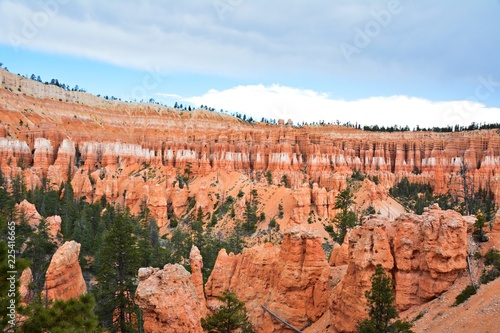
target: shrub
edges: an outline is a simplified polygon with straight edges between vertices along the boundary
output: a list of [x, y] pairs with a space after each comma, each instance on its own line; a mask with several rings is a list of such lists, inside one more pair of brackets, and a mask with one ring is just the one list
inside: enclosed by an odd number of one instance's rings
[[486, 253], [484, 257], [485, 259], [485, 264], [488, 265], [492, 265], [496, 267], [498, 269], [500, 269], [500, 253], [498, 250], [492, 249]]
[[463, 303], [473, 295], [476, 294], [476, 289], [471, 285], [469, 285], [457, 296], [454, 304], [452, 305], [455, 306], [456, 306], [462, 303]]
[[480, 281], [482, 284], [486, 284], [500, 277], [500, 270], [496, 269], [498, 268], [495, 268], [483, 273], [480, 278]]
[[484, 272], [481, 277], [480, 280], [482, 284], [486, 284], [494, 280], [499, 277], [500, 277], [500, 252], [497, 250], [492, 249], [486, 253], [484, 257], [485, 259], [485, 265], [493, 265], [494, 267], [488, 271]]

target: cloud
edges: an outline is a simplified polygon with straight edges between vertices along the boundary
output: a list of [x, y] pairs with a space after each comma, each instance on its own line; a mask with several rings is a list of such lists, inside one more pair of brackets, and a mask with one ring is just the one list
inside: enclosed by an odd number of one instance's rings
[[[152, 0], [123, 1], [73, 0], [0, 0], [0, 44], [11, 45], [17, 52], [26, 49], [90, 59], [123, 67], [147, 71], [151, 69], [170, 77], [187, 76], [212, 81], [211, 87], [222, 89], [222, 82], [252, 84], [277, 82], [283, 85], [333, 92], [345, 98], [358, 99], [383, 95], [421, 96], [431, 100], [464, 100], [475, 87], [478, 76], [500, 73], [500, 35], [497, 20], [500, 15], [499, 1], [465, 2], [458, 5], [453, 1], [358, 0], [312, 1], [215, 0], [156, 1]], [[347, 58], [341, 46], [349, 44], [357, 51]], [[499, 94], [482, 103], [500, 105]], [[399, 10], [390, 12], [390, 3], [399, 3]], [[389, 11], [390, 17], [386, 20], [379, 18]], [[192, 85], [203, 84], [196, 80]]]
[[[498, 45], [500, 41], [496, 19], [500, 13], [500, 6], [495, 2], [485, 2], [480, 6], [472, 2], [462, 3], [458, 7], [454, 1], [398, 1], [400, 10], [389, 18], [359, 51], [347, 62], [340, 47], [341, 43], [353, 44], [358, 30], [363, 32], [383, 12], [387, 12], [394, 0], [363, 0], [355, 2], [344, 0], [326, 2], [318, 0], [304, 2], [299, 0], [281, 1], [244, 0], [150, 1], [44, 0], [34, 3], [29, 0], [0, 0], [0, 43], [11, 44], [13, 36], [19, 36], [23, 42], [17, 47], [81, 56], [122, 66], [144, 69], [159, 68], [167, 72], [185, 72], [251, 78], [267, 75], [284, 76], [291, 74], [317, 76], [324, 78], [372, 78], [402, 80], [423, 76], [433, 77], [443, 75], [448, 79], [500, 72]], [[36, 33], [26, 36], [26, 25], [35, 25]], [[36, 20], [48, 13], [48, 21]], [[50, 4], [56, 3], [56, 10], [50, 11]]]
[[269, 119], [291, 119], [296, 123], [305, 122], [318, 122], [322, 120], [334, 123], [337, 119], [342, 123], [348, 122], [369, 125], [389, 126], [394, 125], [414, 127], [418, 125], [422, 127], [444, 126], [457, 124], [468, 125], [472, 122], [481, 123], [485, 122], [489, 123], [498, 122], [499, 108], [487, 108], [481, 102], [467, 101], [449, 101], [435, 102], [420, 98], [404, 96], [373, 97], [364, 99], [352, 100], [344, 100], [331, 98], [328, 94], [278, 85], [265, 86], [261, 85], [239, 86], [225, 90], [219, 91], [213, 89], [202, 95], [184, 98], [183, 101], [192, 103], [196, 105], [207, 105], [214, 108], [240, 112], [259, 120], [263, 117]]

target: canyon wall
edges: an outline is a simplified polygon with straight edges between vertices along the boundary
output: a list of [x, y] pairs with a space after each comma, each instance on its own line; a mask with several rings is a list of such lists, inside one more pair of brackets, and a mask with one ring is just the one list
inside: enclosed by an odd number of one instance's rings
[[[368, 190], [387, 199], [387, 189], [405, 176], [412, 182], [429, 183], [434, 186], [436, 193], [459, 193], [461, 182], [459, 172], [461, 165], [466, 165], [474, 189], [490, 188], [495, 196], [496, 205], [500, 205], [500, 136], [498, 130], [487, 130], [453, 133], [407, 132], [382, 133], [370, 132], [336, 126], [317, 126], [295, 127], [282, 121], [277, 124], [248, 123], [225, 114], [200, 110], [184, 112], [154, 104], [138, 104], [104, 100], [81, 92], [66, 92], [59, 88], [19, 77], [0, 68], [2, 78], [0, 89], [0, 168], [9, 185], [16, 176], [23, 176], [28, 187], [45, 186], [55, 189], [70, 178], [76, 194], [95, 201], [104, 195], [111, 202], [131, 207], [136, 213], [143, 202], [147, 204], [163, 230], [170, 224], [169, 208], [178, 217], [184, 213], [190, 196], [200, 196], [182, 187], [182, 176], [191, 179], [236, 172], [255, 182], [269, 182], [275, 185], [284, 185], [294, 191], [297, 202], [291, 221], [300, 224], [314, 210], [318, 218], [332, 218], [335, 195], [346, 186], [346, 180], [356, 168], [369, 175], [378, 177], [379, 186]], [[201, 210], [208, 212], [213, 210], [214, 198], [206, 198]], [[399, 215], [382, 206], [378, 209], [385, 215], [395, 217]], [[213, 184], [208, 181], [201, 190], [207, 192]], [[312, 191], [303, 188], [313, 184]]]

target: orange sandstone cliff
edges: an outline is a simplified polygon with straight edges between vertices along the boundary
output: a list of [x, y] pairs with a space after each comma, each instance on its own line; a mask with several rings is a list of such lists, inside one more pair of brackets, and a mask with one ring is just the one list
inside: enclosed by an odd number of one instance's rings
[[[317, 126], [295, 127], [282, 121], [275, 125], [245, 122], [225, 114], [199, 110], [185, 112], [153, 104], [139, 104], [105, 100], [82, 92], [70, 92], [23, 78], [0, 69], [0, 151], [1, 169], [10, 183], [12, 177], [22, 174], [29, 189], [44, 184], [56, 189], [70, 177], [76, 195], [95, 201], [104, 195], [110, 202], [131, 207], [137, 213], [142, 202], [146, 202], [164, 233], [172, 217], [171, 210], [178, 217], [186, 211], [188, 196], [195, 197], [197, 204], [205, 213], [214, 210], [215, 197], [207, 197], [218, 183], [210, 181], [224, 173], [244, 175], [254, 182], [267, 182], [267, 172], [272, 185], [285, 184], [294, 192], [297, 203], [290, 219], [291, 224], [303, 222], [313, 209], [316, 218], [332, 218], [335, 194], [346, 187], [346, 179], [355, 168], [378, 178], [381, 185], [371, 188], [364, 202], [371, 202], [382, 214], [395, 218], [401, 212], [381, 200], [387, 197], [387, 189], [403, 177], [408, 177], [410, 181], [431, 183], [438, 194], [459, 189], [460, 184], [459, 169], [464, 162], [476, 189], [490, 187], [495, 196], [496, 203], [500, 205], [500, 136], [497, 130], [488, 130], [454, 133], [405, 132], [385, 133], [368, 132], [337, 126]], [[203, 186], [197, 187], [199, 193], [179, 188], [179, 176], [187, 175], [191, 180], [204, 178]], [[311, 191], [303, 189], [304, 184], [313, 185]]]

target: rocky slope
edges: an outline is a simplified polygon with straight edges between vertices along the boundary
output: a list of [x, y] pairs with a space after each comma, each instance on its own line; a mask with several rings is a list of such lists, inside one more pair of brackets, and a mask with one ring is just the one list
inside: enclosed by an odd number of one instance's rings
[[321, 238], [316, 234], [304, 230], [295, 229], [286, 234], [280, 247], [268, 243], [244, 250], [241, 255], [228, 255], [223, 249], [219, 254], [215, 267], [206, 285], [206, 292], [209, 308], [224, 291], [230, 290], [234, 291], [240, 300], [245, 302], [250, 319], [257, 331], [262, 332], [273, 332], [281, 330], [281, 325], [277, 323], [262, 309], [261, 305], [267, 306], [291, 324], [302, 328], [317, 320], [327, 308], [330, 269], [324, 252], [321, 246]]

